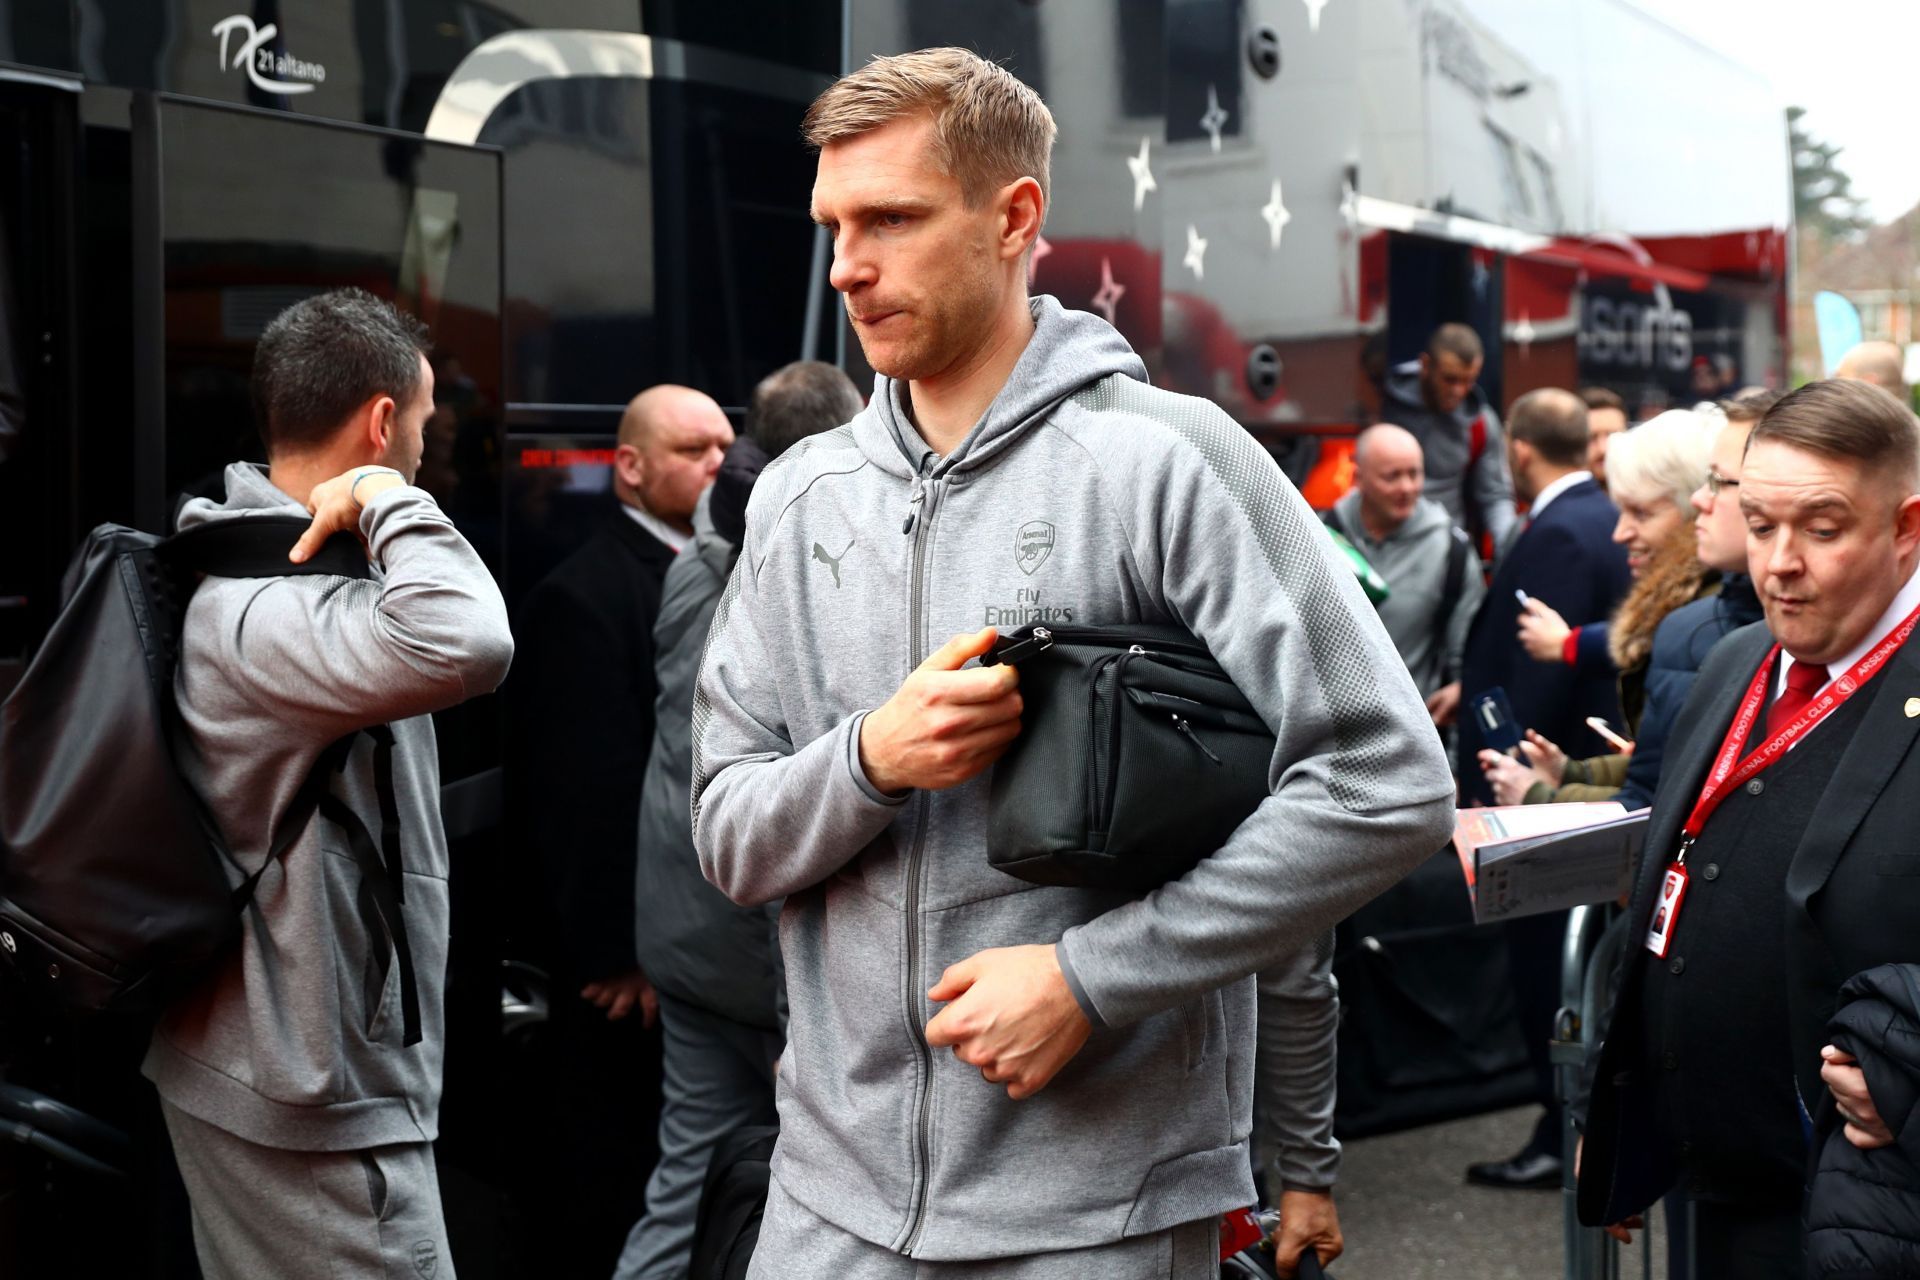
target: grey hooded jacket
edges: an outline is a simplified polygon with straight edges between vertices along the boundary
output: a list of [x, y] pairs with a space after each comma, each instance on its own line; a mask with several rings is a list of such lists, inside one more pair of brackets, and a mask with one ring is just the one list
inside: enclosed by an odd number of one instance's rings
[[1441, 617], [1451, 543], [1466, 540], [1440, 503], [1422, 497], [1407, 520], [1383, 539], [1375, 540], [1367, 531], [1360, 515], [1360, 493], [1352, 490], [1334, 505], [1333, 515], [1336, 526], [1388, 584], [1389, 596], [1377, 606], [1383, 623], [1424, 697], [1459, 677], [1467, 633], [1487, 591], [1480, 559], [1470, 545], [1462, 547], [1465, 556], [1460, 591], [1448, 616]]
[[[764, 473], [749, 510], [746, 546], [715, 619], [694, 706], [693, 821], [706, 876], [742, 904], [788, 896], [780, 923], [792, 1020], [778, 1088], [783, 1131], [773, 1167], [784, 1190], [819, 1216], [868, 1241], [930, 1261], [982, 1259], [1084, 1247], [1167, 1228], [1248, 1203], [1256, 971], [1297, 953], [1440, 847], [1451, 833], [1453, 783], [1422, 703], [1380, 624], [1314, 516], [1265, 451], [1213, 404], [1148, 387], [1140, 361], [1106, 323], [1038, 298], [1036, 332], [995, 403], [948, 457], [935, 457], [907, 421], [900, 384], [880, 377], [871, 405], [851, 424], [793, 447]], [[859, 724], [949, 634], [1044, 622], [1180, 621], [1200, 637], [1278, 733], [1270, 799], [1193, 872], [1134, 901], [1121, 892], [1032, 886], [988, 868], [983, 851], [989, 780], [892, 799], [873, 788], [858, 763]], [[928, 991], [945, 967], [988, 947], [1051, 942], [1094, 1029], [1086, 1045], [1040, 1095], [1018, 1102], [924, 1038]]]
[[[418, 984], [422, 1042], [404, 1047], [397, 967], [371, 913], [367, 876], [344, 833], [317, 813], [263, 877], [243, 914], [240, 946], [160, 1019], [142, 1068], [165, 1100], [198, 1118], [258, 1145], [316, 1152], [429, 1141], [436, 1136], [443, 1050], [443, 995], [448, 936], [448, 853], [440, 812], [436, 742], [429, 713], [493, 690], [504, 677], [513, 651], [504, 603], [485, 565], [425, 491], [400, 485], [368, 499], [359, 524], [377, 573], [373, 581], [317, 576], [271, 579], [206, 579], [190, 600], [175, 688], [185, 730], [180, 767], [217, 822], [236, 863], [227, 870], [235, 885], [260, 866], [284, 813], [325, 748], [358, 729], [388, 722], [394, 733], [393, 769], [404, 867], [403, 906]], [[180, 528], [261, 514], [306, 515], [258, 466], [236, 463], [226, 471], [226, 501], [194, 500], [180, 514]], [[361, 735], [331, 789], [378, 840], [383, 830], [371, 741]]]

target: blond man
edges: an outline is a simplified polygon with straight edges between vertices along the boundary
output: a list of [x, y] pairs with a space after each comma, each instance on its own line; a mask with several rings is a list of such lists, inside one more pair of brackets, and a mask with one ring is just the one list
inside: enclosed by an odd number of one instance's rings
[[[1421, 700], [1376, 618], [1309, 510], [1266, 453], [1215, 405], [1153, 389], [1126, 341], [1099, 319], [1026, 294], [1026, 260], [1046, 212], [1053, 118], [1038, 97], [1004, 70], [959, 49], [880, 59], [835, 84], [809, 110], [805, 134], [821, 152], [811, 211], [834, 239], [833, 280], [877, 378], [870, 406], [848, 426], [801, 443], [768, 469], [753, 496], [740, 563], [717, 613], [694, 704], [693, 831], [706, 876], [742, 904], [786, 898], [781, 924], [792, 1018], [778, 1086], [782, 1128], [754, 1277], [1206, 1277], [1217, 1273], [1217, 1214], [1248, 1201], [1256, 972], [1287, 962], [1443, 843], [1452, 825], [1452, 784]], [[1145, 895], [1031, 886], [986, 865], [987, 770], [1020, 730], [1021, 696], [1010, 668], [970, 666], [1008, 619], [1060, 623], [1180, 622], [1201, 638], [1278, 733], [1272, 795], [1222, 847], [1182, 878]]]

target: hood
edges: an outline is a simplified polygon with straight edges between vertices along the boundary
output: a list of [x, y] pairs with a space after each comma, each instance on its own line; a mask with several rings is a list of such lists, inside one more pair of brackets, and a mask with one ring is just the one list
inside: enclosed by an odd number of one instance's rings
[[176, 528], [181, 531], [217, 521], [269, 514], [305, 517], [309, 514], [304, 505], [278, 489], [269, 481], [266, 466], [257, 463], [237, 462], [228, 465], [223, 475], [224, 499], [205, 496], [191, 498], [181, 506], [176, 517]]
[[[1452, 523], [1450, 516], [1439, 503], [1424, 497], [1418, 500], [1407, 520], [1391, 537], [1414, 539]], [[1334, 511], [1343, 531], [1363, 531], [1360, 512], [1361, 496], [1357, 489], [1351, 489], [1335, 503]]]
[[709, 516], [714, 532], [736, 548], [744, 541], [747, 504], [761, 473], [770, 460], [764, 449], [753, 439], [743, 436], [735, 441], [726, 454], [705, 499], [709, 505]]
[[[1145, 382], [1147, 369], [1120, 334], [1098, 316], [1063, 308], [1053, 297], [1042, 295], [1030, 300], [1036, 331], [997, 397], [961, 443], [929, 473], [942, 475], [985, 463], [1064, 400], [1090, 384], [1117, 373]], [[897, 380], [878, 374], [870, 404], [853, 420], [854, 435], [864, 454], [883, 470], [909, 479], [922, 472], [932, 451], [911, 423], [905, 407], [906, 387]]]
[[[1393, 366], [1382, 383], [1383, 394], [1390, 405], [1412, 408], [1424, 413], [1436, 413], [1426, 403], [1420, 377], [1420, 367], [1417, 359]], [[1481, 387], [1476, 385], [1469, 393], [1456, 413], [1469, 418], [1483, 411], [1489, 403]], [[1392, 420], [1389, 414], [1386, 420]]]

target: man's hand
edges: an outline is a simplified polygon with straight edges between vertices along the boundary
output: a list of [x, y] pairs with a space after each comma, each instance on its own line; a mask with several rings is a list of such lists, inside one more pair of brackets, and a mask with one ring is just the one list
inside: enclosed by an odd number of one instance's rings
[[1498, 804], [1504, 806], [1519, 805], [1525, 803], [1525, 795], [1534, 783], [1546, 780], [1537, 771], [1502, 753], [1482, 748], [1478, 753], [1478, 762]]
[[1424, 702], [1435, 726], [1443, 728], [1454, 723], [1462, 696], [1462, 685], [1457, 680], [1435, 690]]
[[927, 998], [949, 1005], [926, 1024], [926, 1040], [931, 1047], [951, 1046], [958, 1060], [979, 1068], [988, 1083], [1006, 1084], [1008, 1096], [1018, 1101], [1039, 1092], [1084, 1045], [1092, 1029], [1062, 974], [1053, 945], [1032, 945], [984, 950], [947, 968]]
[[1522, 646], [1536, 661], [1557, 663], [1562, 661], [1565, 642], [1572, 629], [1555, 609], [1530, 596], [1518, 618], [1518, 637]]
[[1851, 1143], [1862, 1150], [1871, 1150], [1891, 1145], [1895, 1140], [1890, 1128], [1880, 1115], [1867, 1087], [1863, 1073], [1855, 1058], [1829, 1044], [1821, 1049], [1822, 1060], [1821, 1077], [1828, 1086], [1845, 1126], [1844, 1134]]
[[636, 968], [625, 973], [587, 984], [581, 991], [581, 997], [605, 1011], [608, 1021], [622, 1020], [637, 1006], [641, 1012], [643, 1026], [651, 1030], [658, 1020], [658, 995], [642, 969]]
[[962, 670], [964, 663], [989, 651], [997, 631], [987, 628], [975, 633], [954, 636], [915, 670], [888, 701], [865, 717], [860, 730], [860, 762], [870, 782], [883, 793], [898, 794], [911, 789], [937, 790], [955, 786], [980, 774], [1003, 753], [1020, 731], [1021, 698], [1017, 691], [1018, 672], [1011, 664]]
[[1283, 1280], [1291, 1280], [1298, 1275], [1299, 1262], [1306, 1249], [1313, 1248], [1323, 1266], [1337, 1259], [1344, 1250], [1344, 1242], [1331, 1190], [1286, 1189], [1282, 1191], [1279, 1206], [1281, 1221], [1273, 1239], [1276, 1268]]
[[[1624, 1245], [1631, 1245], [1633, 1241], [1633, 1231], [1644, 1227], [1644, 1218], [1639, 1215], [1633, 1215], [1617, 1223], [1607, 1225], [1604, 1230], [1611, 1238]], [[1577, 1182], [1581, 1172], [1584, 1152], [1584, 1134], [1576, 1138], [1576, 1147], [1574, 1155], [1574, 1175]]]
[[1568, 758], [1562, 749], [1533, 729], [1527, 729], [1520, 748], [1526, 760], [1542, 778], [1557, 788], [1564, 780], [1564, 773]]
[[362, 466], [316, 485], [310, 493], [306, 506], [314, 519], [290, 552], [289, 559], [294, 563], [303, 563], [335, 533], [345, 531], [359, 532], [359, 520], [364, 504], [380, 492], [407, 483], [404, 477], [390, 468]]

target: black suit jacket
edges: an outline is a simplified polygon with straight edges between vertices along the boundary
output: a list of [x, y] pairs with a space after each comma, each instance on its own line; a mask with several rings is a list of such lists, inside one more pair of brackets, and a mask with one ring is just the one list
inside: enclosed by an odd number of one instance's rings
[[510, 779], [517, 862], [535, 871], [545, 889], [551, 935], [542, 947], [573, 977], [589, 982], [635, 968], [633, 904], [640, 791], [653, 736], [656, 690], [653, 630], [672, 550], [616, 508], [591, 538], [532, 589], [515, 613], [516, 665], [506, 686], [511, 714]]
[[[1920, 641], [1910, 640], [1856, 697], [1868, 699], [1865, 717], [1846, 748], [1790, 864], [1781, 905], [1796, 1086], [1810, 1111], [1824, 1098], [1819, 1055], [1842, 982], [1879, 964], [1920, 958], [1920, 754], [1912, 751], [1920, 726], [1920, 695]], [[1675, 1183], [1679, 1172], [1653, 1144], [1652, 1082], [1642, 1078], [1642, 986], [1650, 953], [1641, 946], [1667, 864], [1678, 847], [1679, 834], [1752, 678], [1774, 646], [1763, 622], [1734, 631], [1711, 652], [1678, 720], [1650, 818], [1647, 842], [1629, 908], [1629, 942], [1619, 970], [1615, 1010], [1592, 1077], [1578, 1202], [1581, 1219], [1592, 1225], [1615, 1222], [1643, 1209]]]
[[[1613, 679], [1580, 674], [1566, 664], [1538, 662], [1518, 642], [1519, 589], [1557, 610], [1572, 628], [1607, 618], [1631, 582], [1624, 549], [1612, 541], [1618, 511], [1597, 484], [1586, 480], [1562, 492], [1518, 537], [1497, 565], [1491, 586], [1472, 625], [1463, 654], [1462, 693], [1468, 701], [1496, 686], [1504, 688], [1520, 726], [1537, 730], [1576, 757], [1585, 754], [1594, 737], [1583, 721], [1590, 715], [1618, 722], [1619, 700]], [[1460, 715], [1459, 762], [1465, 800], [1492, 800], [1475, 755], [1484, 743], [1469, 705]]]

